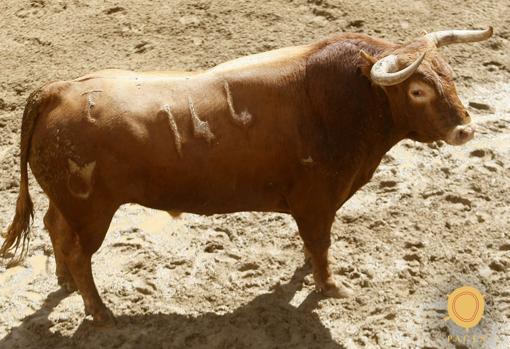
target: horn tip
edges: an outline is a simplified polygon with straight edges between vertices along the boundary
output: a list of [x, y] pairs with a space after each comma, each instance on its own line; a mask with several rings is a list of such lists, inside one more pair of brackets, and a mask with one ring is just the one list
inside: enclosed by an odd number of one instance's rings
[[494, 31], [494, 30], [492, 26], [490, 26], [487, 28], [488, 36], [489, 37], [491, 37], [493, 35]]

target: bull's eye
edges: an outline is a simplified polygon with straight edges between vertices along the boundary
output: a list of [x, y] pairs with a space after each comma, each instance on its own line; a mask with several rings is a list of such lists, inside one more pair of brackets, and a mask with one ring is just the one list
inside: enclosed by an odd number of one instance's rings
[[434, 98], [435, 94], [434, 90], [431, 86], [424, 82], [420, 81], [414, 81], [410, 83], [408, 91], [409, 98], [416, 103], [422, 104], [430, 101]]

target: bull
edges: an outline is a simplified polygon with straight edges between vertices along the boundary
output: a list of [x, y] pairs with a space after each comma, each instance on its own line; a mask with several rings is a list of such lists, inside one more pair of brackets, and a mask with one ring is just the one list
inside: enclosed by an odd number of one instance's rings
[[490, 27], [484, 30], [453, 30], [430, 33], [406, 45], [399, 45], [361, 34], [343, 33], [306, 45], [281, 49], [236, 59], [201, 72], [137, 72], [105, 69], [73, 80], [50, 83], [30, 94], [23, 114], [20, 147], [20, 185], [15, 214], [0, 251], [4, 257], [21, 247], [21, 255], [26, 255], [33, 207], [28, 188], [28, 163], [35, 178], [49, 199], [49, 208], [43, 219], [53, 245], [58, 283], [69, 290], [80, 290], [87, 313], [98, 323], [111, 321], [114, 317], [101, 300], [93, 279], [91, 257], [102, 243], [114, 214], [121, 204], [135, 203], [156, 209], [205, 215], [243, 211], [288, 212], [295, 220], [307, 254], [311, 260], [316, 287], [326, 296], [344, 297], [353, 291], [334, 281], [328, 263], [328, 249], [331, 243], [330, 230], [337, 210], [361, 187], [369, 181], [385, 153], [404, 138], [425, 142], [441, 140], [453, 145], [462, 145], [474, 137], [474, 130], [468, 113], [457, 95], [451, 69], [437, 51], [440, 46], [486, 40], [494, 33]]

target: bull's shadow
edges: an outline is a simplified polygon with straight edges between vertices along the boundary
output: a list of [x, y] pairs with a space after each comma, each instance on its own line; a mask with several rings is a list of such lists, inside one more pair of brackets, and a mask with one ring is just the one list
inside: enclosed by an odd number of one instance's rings
[[251, 301], [232, 312], [220, 315], [213, 313], [206, 313], [195, 317], [176, 314], [118, 315], [116, 324], [105, 328], [97, 327], [87, 320], [83, 321], [72, 337], [66, 337], [50, 331], [52, 323], [47, 319], [52, 310], [67, 295], [61, 290], [51, 293], [38, 311], [24, 319], [21, 325], [12, 329], [8, 335], [0, 341], [0, 348], [22, 348], [26, 349], [61, 348], [186, 348], [346, 348], [332, 339], [330, 332], [321, 322], [318, 316], [312, 311], [322, 297], [314, 292], [310, 293], [301, 305], [297, 308], [289, 304], [297, 290], [301, 288], [308, 267], [297, 268], [289, 283], [278, 287], [274, 292], [258, 296]]

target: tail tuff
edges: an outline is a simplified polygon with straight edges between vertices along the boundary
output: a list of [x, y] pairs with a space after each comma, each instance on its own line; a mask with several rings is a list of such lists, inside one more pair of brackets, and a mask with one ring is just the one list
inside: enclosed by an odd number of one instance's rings
[[38, 114], [38, 109], [40, 102], [40, 96], [41, 90], [39, 89], [31, 94], [28, 98], [24, 112], [22, 122], [20, 148], [20, 186], [16, 206], [16, 210], [14, 218], [5, 235], [5, 240], [0, 249], [0, 254], [4, 259], [10, 250], [14, 249], [14, 256], [21, 244], [20, 260], [24, 258], [28, 250], [28, 246], [30, 238], [29, 234], [33, 217], [33, 204], [29, 193], [28, 178], [28, 161], [33, 130]]

